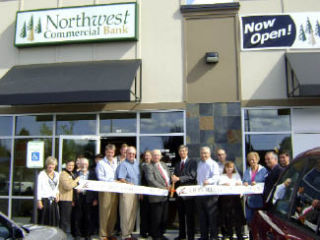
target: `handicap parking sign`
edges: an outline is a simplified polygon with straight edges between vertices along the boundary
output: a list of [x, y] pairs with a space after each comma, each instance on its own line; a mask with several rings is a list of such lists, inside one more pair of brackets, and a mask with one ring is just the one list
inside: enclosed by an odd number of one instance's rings
[[27, 144], [27, 151], [26, 162], [27, 168], [43, 168], [44, 162], [44, 142], [42, 141], [29, 141]]
[[31, 155], [31, 160], [34, 161], [40, 161], [40, 153], [38, 152], [32, 152]]

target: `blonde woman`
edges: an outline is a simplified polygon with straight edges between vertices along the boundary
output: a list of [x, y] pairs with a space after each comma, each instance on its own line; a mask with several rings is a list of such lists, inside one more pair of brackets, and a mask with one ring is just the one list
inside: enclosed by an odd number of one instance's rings
[[55, 170], [57, 163], [57, 159], [49, 155], [45, 162], [45, 169], [40, 172], [38, 176], [37, 189], [37, 195], [39, 214], [39, 223], [44, 225], [59, 226], [59, 212], [58, 208], [59, 194], [58, 188], [59, 180], [59, 174]]

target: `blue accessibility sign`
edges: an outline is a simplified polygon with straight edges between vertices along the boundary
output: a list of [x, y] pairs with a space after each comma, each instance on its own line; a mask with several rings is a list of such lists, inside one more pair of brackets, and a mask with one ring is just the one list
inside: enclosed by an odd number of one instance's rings
[[31, 160], [34, 161], [40, 161], [40, 153], [38, 152], [32, 152], [31, 155]]

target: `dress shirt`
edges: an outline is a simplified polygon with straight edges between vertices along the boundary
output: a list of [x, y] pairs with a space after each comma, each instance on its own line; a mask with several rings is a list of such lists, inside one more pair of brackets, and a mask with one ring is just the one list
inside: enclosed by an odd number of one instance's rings
[[117, 167], [117, 160], [115, 159], [114, 158], [111, 164], [108, 159], [105, 157], [103, 160], [99, 161], [96, 167], [96, 173], [98, 180], [108, 182], [112, 182], [116, 180], [115, 175]]
[[140, 171], [139, 164], [135, 158], [134, 162], [130, 162], [130, 161], [126, 159], [126, 160], [122, 162], [119, 166], [118, 170], [118, 174], [117, 178], [120, 179], [124, 179], [129, 183], [131, 183], [135, 185], [140, 185]]
[[58, 189], [59, 179], [59, 173], [55, 171], [54, 170], [54, 175], [53, 179], [50, 179], [46, 172], [46, 170], [44, 170], [39, 173], [38, 177], [37, 195], [37, 199], [40, 200], [43, 198], [56, 198], [57, 194], [59, 193]]
[[210, 158], [205, 161], [201, 160], [198, 164], [197, 171], [197, 181], [198, 185], [203, 185], [203, 183], [206, 179], [207, 180], [209, 184], [217, 184], [220, 175], [219, 172], [219, 167], [216, 161], [215, 161]]

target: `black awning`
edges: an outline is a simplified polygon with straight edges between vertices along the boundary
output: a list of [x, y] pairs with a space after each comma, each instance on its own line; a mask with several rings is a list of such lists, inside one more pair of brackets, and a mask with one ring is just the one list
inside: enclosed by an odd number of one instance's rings
[[62, 63], [44, 64], [13, 66], [0, 81], [0, 105], [15, 105], [38, 104], [67, 103], [113, 102], [118, 102], [139, 101], [141, 92], [141, 79], [137, 80], [137, 72], [141, 62], [140, 58], [132, 60], [116, 60], [89, 62], [78, 62]]
[[320, 52], [307, 52], [300, 53], [286, 53], [287, 77], [288, 97], [316, 97], [320, 96]]

